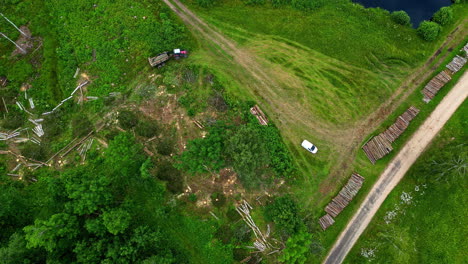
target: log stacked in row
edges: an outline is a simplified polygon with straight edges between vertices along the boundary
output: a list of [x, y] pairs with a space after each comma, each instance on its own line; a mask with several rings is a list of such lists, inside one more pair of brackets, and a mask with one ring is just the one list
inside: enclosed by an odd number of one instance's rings
[[332, 201], [326, 206], [325, 210], [330, 216], [336, 217], [352, 200], [362, 186], [365, 178], [354, 172], [347, 183], [342, 189], [336, 197], [332, 199]]
[[402, 115], [397, 118], [396, 122], [392, 125], [385, 131], [381, 134], [391, 142], [393, 142], [406, 130], [409, 125], [410, 122], [416, 117], [419, 112], [419, 109], [418, 109], [413, 106], [410, 107], [410, 108], [405, 111]]
[[334, 220], [329, 214], [327, 214], [325, 215], [319, 219], [319, 223], [323, 230], [325, 230], [332, 225], [333, 225], [335, 221]]
[[467, 63], [467, 59], [462, 57], [458, 55], [457, 56], [453, 58], [453, 59], [450, 63], [445, 66], [453, 73], [459, 72], [458, 71]]
[[379, 159], [383, 158], [385, 156], [393, 150], [391, 143], [386, 137], [381, 134], [379, 134], [367, 142], [362, 148], [369, 159], [372, 163], [373, 165]]
[[435, 97], [434, 96], [438, 93], [438, 92], [445, 84], [451, 80], [451, 73], [446, 70], [441, 72], [429, 81], [429, 82], [424, 88], [422, 91], [424, 97], [423, 101], [428, 102]]
[[258, 106], [258, 105], [253, 106], [255, 107], [250, 108], [250, 112], [256, 117], [261, 125], [268, 125], [268, 120], [263, 112]]
[[412, 120], [416, 117], [420, 110], [413, 106], [411, 106], [401, 115], [397, 119], [389, 128], [380, 134], [374, 137], [365, 144], [362, 148], [369, 159], [373, 164], [379, 159], [380, 159], [389, 153], [393, 150], [391, 143], [395, 141], [407, 128]]
[[466, 54], [468, 58], [468, 42], [463, 48], [463, 49], [466, 53]]

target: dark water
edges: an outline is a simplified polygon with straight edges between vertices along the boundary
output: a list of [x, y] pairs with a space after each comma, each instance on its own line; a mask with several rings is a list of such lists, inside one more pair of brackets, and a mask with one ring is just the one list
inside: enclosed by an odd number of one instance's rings
[[429, 20], [435, 12], [444, 6], [449, 6], [452, 2], [449, 0], [353, 0], [353, 1], [361, 4], [366, 7], [379, 7], [390, 11], [403, 10], [407, 12], [411, 18], [411, 22], [416, 28], [422, 20]]

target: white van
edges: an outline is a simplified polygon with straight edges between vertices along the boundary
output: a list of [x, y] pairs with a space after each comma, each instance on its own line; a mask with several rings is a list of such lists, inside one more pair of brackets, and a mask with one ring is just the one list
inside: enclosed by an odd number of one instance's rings
[[310, 142], [306, 140], [304, 140], [301, 145], [304, 148], [310, 152], [314, 154], [316, 154], [318, 150], [317, 147]]

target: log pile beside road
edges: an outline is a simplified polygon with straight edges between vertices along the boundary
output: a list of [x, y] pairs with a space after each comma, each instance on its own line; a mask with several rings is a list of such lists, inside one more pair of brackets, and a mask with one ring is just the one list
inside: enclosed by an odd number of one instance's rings
[[250, 108], [250, 112], [256, 117], [261, 125], [268, 125], [268, 120], [263, 112], [258, 106], [258, 105], [253, 106], [255, 107]]
[[413, 106], [412, 106], [403, 113], [403, 114], [398, 117], [394, 124], [390, 126], [387, 130], [369, 140], [362, 148], [366, 155], [373, 165], [379, 159], [383, 158], [385, 156], [393, 150], [391, 143], [395, 141], [407, 128], [412, 120], [416, 117], [420, 110]]
[[435, 97], [434, 96], [438, 93], [438, 92], [445, 84], [451, 80], [451, 75], [450, 71], [446, 70], [444, 70], [437, 75], [432, 79], [429, 82], [424, 88], [422, 91], [424, 97], [423, 101], [428, 102]]
[[329, 214], [327, 214], [325, 215], [319, 219], [319, 223], [323, 230], [326, 230], [329, 226], [333, 225], [335, 221], [334, 220]]
[[353, 173], [347, 183], [342, 189], [336, 197], [332, 199], [332, 201], [326, 206], [325, 211], [330, 215], [336, 218], [341, 211], [350, 203], [361, 187], [364, 181], [364, 177], [363, 177], [356, 173]]
[[413, 106], [412, 106], [400, 116], [397, 118], [396, 122], [385, 131], [381, 134], [391, 142], [394, 142], [407, 128], [410, 122], [416, 117], [419, 112], [419, 109], [418, 109]]
[[456, 73], [457, 72], [467, 63], [467, 59], [462, 57], [458, 55], [455, 57], [454, 57], [452, 61], [447, 65], [446, 66], [452, 73]]

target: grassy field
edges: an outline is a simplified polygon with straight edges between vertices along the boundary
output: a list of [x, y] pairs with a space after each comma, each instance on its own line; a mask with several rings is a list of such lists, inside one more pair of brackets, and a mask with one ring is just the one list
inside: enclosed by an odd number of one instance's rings
[[[468, 104], [466, 101], [450, 120], [428, 149], [418, 160], [397, 187], [393, 190], [348, 256], [346, 263], [364, 263], [372, 261], [378, 263], [464, 263], [466, 247], [464, 242], [467, 232], [465, 227], [467, 223], [467, 215], [465, 207], [467, 201], [466, 188], [468, 183], [466, 178], [467, 154], [467, 124]], [[364, 257], [361, 252], [375, 249], [375, 256]]]

